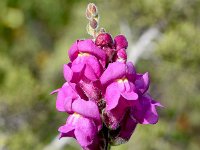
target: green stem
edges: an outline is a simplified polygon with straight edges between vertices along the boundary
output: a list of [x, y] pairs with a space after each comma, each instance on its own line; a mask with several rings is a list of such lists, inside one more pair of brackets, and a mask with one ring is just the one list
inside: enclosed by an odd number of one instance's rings
[[103, 128], [103, 132], [105, 140], [105, 150], [110, 150], [110, 146], [111, 147], [109, 143], [109, 134], [108, 129], [104, 124]]

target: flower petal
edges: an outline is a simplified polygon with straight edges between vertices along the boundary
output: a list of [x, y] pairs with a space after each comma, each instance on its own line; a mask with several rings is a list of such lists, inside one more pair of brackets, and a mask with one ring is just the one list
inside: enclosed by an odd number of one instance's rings
[[59, 127], [58, 131], [61, 133], [60, 138], [65, 137], [75, 137], [74, 134], [75, 127], [67, 123], [66, 124], [60, 127]]
[[147, 71], [145, 74], [138, 74], [136, 78], [135, 85], [138, 90], [139, 88], [139, 90], [142, 94], [146, 92], [148, 90], [150, 82], [149, 77], [149, 75]]
[[98, 78], [99, 78], [102, 73], [102, 67], [99, 63], [98, 59], [95, 57], [91, 55], [87, 57], [86, 56], [85, 63], [91, 67], [95, 73]]
[[56, 104], [56, 108], [58, 111], [65, 112], [64, 102], [65, 96], [65, 95], [62, 89], [60, 89], [57, 96]]
[[73, 100], [74, 100], [79, 97], [79, 96], [75, 90], [75, 86], [76, 86], [74, 83], [68, 84], [68, 82], [67, 82], [62, 86], [63, 87], [59, 89], [56, 102], [56, 107], [58, 111], [62, 111], [71, 113], [71, 107]]
[[134, 118], [136, 118], [139, 123], [144, 124], [156, 124], [158, 120], [158, 115], [156, 110], [156, 106], [162, 106], [158, 104], [160, 103], [154, 103], [156, 102], [151, 99], [151, 98], [146, 96], [142, 96], [139, 100], [137, 104], [133, 107], [133, 114]]
[[92, 120], [82, 117], [80, 117], [76, 125], [74, 133], [76, 138], [78, 142], [81, 146], [81, 147], [85, 147], [91, 144], [94, 140], [97, 133], [97, 128]]
[[127, 62], [126, 65], [127, 69], [126, 67], [126, 77], [127, 77], [129, 81], [133, 82], [135, 78], [136, 72], [135, 68], [132, 62]]
[[109, 84], [111, 82], [117, 79], [119, 79], [125, 76], [126, 74], [126, 65], [124, 63], [118, 62], [113, 62], [115, 63], [110, 63], [106, 70], [103, 73], [100, 79], [100, 80], [103, 86], [104, 85]]
[[96, 81], [98, 78], [95, 73], [91, 66], [87, 65], [86, 66], [84, 72], [84, 76], [88, 79], [92, 81]]
[[66, 81], [71, 82], [77, 83], [80, 79], [81, 76], [83, 72], [82, 71], [84, 70], [85, 66], [84, 64], [80, 64], [72, 65], [72, 63], [67, 63], [69, 64], [65, 64], [63, 67], [63, 71], [64, 77]]
[[78, 52], [79, 54], [77, 43], [78, 45], [78, 39], [70, 48], [68, 52], [69, 57], [72, 62], [75, 58], [76, 60], [77, 55], [78, 57]]
[[105, 95], [106, 105], [107, 103], [106, 108], [107, 110], [111, 110], [117, 106], [118, 104], [118, 103], [120, 96], [120, 92], [118, 88], [118, 84], [117, 86], [118, 83], [115, 82], [111, 84], [107, 87]]
[[50, 93], [52, 95], [59, 92], [60, 89], [57, 89], [53, 91]]
[[138, 94], [132, 91], [130, 92], [122, 92], [121, 95], [127, 100], [137, 100], [138, 98]]
[[91, 101], [86, 101], [82, 99], [77, 99], [77, 100], [73, 102], [72, 107], [73, 111], [85, 117], [94, 119], [99, 121], [100, 119], [100, 114], [98, 108], [98, 107], [95, 102]]
[[127, 111], [127, 112], [120, 124], [120, 126], [119, 130], [117, 130], [113, 132], [110, 133], [112, 145], [119, 145], [125, 143], [129, 140], [135, 129], [137, 124], [136, 120], [130, 115], [130, 111]]
[[95, 56], [99, 59], [103, 61], [107, 60], [106, 59], [106, 55], [104, 51], [97, 46], [95, 44], [91, 39], [85, 39], [87, 40], [82, 40], [78, 41], [78, 50], [81, 52], [86, 52]]
[[72, 64], [64, 64], [63, 68], [63, 72], [65, 80], [69, 82], [71, 81], [73, 74], [73, 73], [70, 67], [68, 66]]

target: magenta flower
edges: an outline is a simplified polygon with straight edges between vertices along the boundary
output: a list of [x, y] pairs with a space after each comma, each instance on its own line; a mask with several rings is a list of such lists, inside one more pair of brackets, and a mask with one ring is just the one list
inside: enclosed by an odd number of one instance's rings
[[61, 134], [61, 137], [72, 137], [76, 139], [81, 146], [82, 147], [84, 148], [92, 144], [94, 141], [98, 131], [97, 128], [92, 119], [89, 119], [78, 114], [74, 113], [75, 114], [70, 115], [67, 120], [65, 125], [62, 126], [58, 129]]
[[110, 64], [109, 64], [108, 68], [105, 70], [100, 79], [101, 82], [104, 88], [106, 89], [104, 97], [106, 102], [106, 109], [105, 111], [110, 118], [112, 118], [109, 122], [109, 128], [113, 129], [117, 128], [121, 120], [122, 120], [127, 108], [131, 107], [135, 102], [138, 98], [137, 90], [133, 82], [136, 75], [135, 70], [132, 64], [131, 63], [123, 64], [125, 63], [115, 62]]
[[138, 123], [146, 124], [148, 123], [153, 124], [157, 122], [158, 118], [157, 112], [156, 111], [155, 106], [162, 106], [159, 104], [149, 98], [151, 97], [143, 96], [143, 94], [148, 90], [149, 86], [149, 75], [148, 73], [142, 74], [137, 74], [132, 63], [128, 62], [129, 63], [113, 62], [115, 63], [110, 63], [108, 67], [104, 72], [101, 77], [100, 80], [103, 86], [106, 90], [105, 91], [104, 97], [106, 102], [106, 108], [104, 112], [104, 118], [105, 122], [108, 127], [109, 128], [113, 130], [117, 129], [125, 114], [128, 109], [131, 108], [133, 109], [133, 116]]
[[77, 40], [72, 46], [69, 51], [70, 60], [73, 61], [64, 66], [64, 69], [63, 69], [65, 80], [69, 82], [76, 83], [84, 92], [87, 97], [97, 102], [100, 98], [100, 84], [98, 80], [103, 72], [105, 66], [106, 60], [106, 55], [104, 51], [95, 45], [93, 41], [91, 40]]
[[153, 124], [157, 123], [158, 119], [157, 107], [162, 107], [162, 105], [151, 98], [147, 92], [150, 84], [149, 74], [147, 73], [141, 74], [136, 72], [134, 65], [130, 62], [127, 62], [127, 54], [126, 50], [128, 46], [127, 39], [122, 35], [118, 35], [113, 39], [111, 35], [102, 29], [99, 31], [97, 30], [98, 16], [98, 12], [94, 4], [90, 4], [87, 9], [86, 15], [90, 20], [88, 27], [88, 33], [94, 36], [94, 39], [78, 40], [72, 45], [68, 52], [70, 60], [69, 64], [64, 64], [63, 69], [64, 78], [66, 81], [62, 87], [52, 92], [52, 94], [57, 93], [56, 106], [57, 110], [69, 114], [66, 123], [58, 129], [60, 133], [60, 138], [65, 137], [74, 137], [84, 150], [96, 150], [109, 149], [110, 145], [118, 145], [127, 142], [130, 138], [138, 124]]
[[59, 128], [59, 131], [61, 134], [60, 138], [65, 137], [72, 137], [76, 139], [81, 146], [81, 147], [85, 148], [95, 142], [94, 140], [96, 140], [98, 131], [100, 130], [102, 126], [101, 122], [100, 115], [97, 105], [93, 102], [91, 101], [87, 101], [80, 99], [78, 99], [72, 103], [72, 108], [73, 114], [70, 115], [67, 120], [65, 125], [64, 125]]

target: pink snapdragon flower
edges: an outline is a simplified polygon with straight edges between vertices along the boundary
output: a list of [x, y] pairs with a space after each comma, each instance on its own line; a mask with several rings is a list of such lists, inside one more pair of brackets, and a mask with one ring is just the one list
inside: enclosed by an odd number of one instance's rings
[[99, 81], [98, 81], [105, 68], [106, 62], [106, 53], [96, 45], [95, 44], [92, 40], [88, 39], [89, 40], [77, 40], [71, 47], [69, 51], [69, 55], [71, 62], [65, 65], [64, 66], [64, 71], [63, 69], [65, 79], [67, 82], [74, 83], [81, 87], [87, 97], [95, 101], [99, 101], [100, 97], [100, 86]]
[[67, 120], [65, 125], [62, 126], [58, 129], [61, 134], [60, 137], [72, 137], [76, 139], [81, 146], [82, 148], [86, 148], [90, 145], [96, 140], [98, 132], [100, 130], [102, 126], [101, 122], [100, 115], [97, 105], [93, 102], [91, 101], [87, 101], [80, 99], [78, 99], [72, 103], [72, 108], [73, 114], [70, 115]]
[[111, 119], [109, 124], [109, 128], [113, 129], [117, 128], [121, 120], [122, 120], [127, 108], [132, 106], [138, 98], [137, 90], [133, 82], [136, 74], [135, 70], [132, 64], [128, 63], [114, 62], [115, 63], [110, 63], [107, 69], [105, 70], [100, 79], [101, 83], [105, 90], [104, 99], [105, 97], [106, 103], [106, 107], [105, 111], [107, 114], [113, 116], [109, 118], [114, 118], [116, 119]]

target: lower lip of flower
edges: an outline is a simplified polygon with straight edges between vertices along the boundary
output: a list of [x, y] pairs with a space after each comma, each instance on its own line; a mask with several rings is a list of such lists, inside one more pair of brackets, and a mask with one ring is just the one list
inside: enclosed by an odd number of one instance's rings
[[77, 113], [73, 113], [72, 116], [67, 120], [71, 123], [69, 124], [75, 125], [80, 117], [83, 117], [81, 115]]

